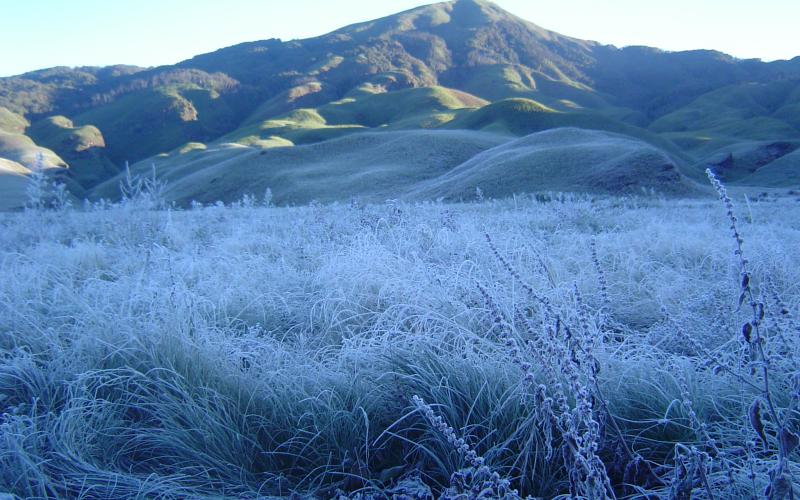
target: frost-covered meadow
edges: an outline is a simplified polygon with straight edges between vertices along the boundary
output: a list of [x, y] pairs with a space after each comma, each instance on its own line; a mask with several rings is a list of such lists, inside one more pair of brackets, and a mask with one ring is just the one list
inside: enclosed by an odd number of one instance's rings
[[271, 497], [322, 498], [511, 498], [515, 496], [601, 498], [754, 498], [787, 498], [800, 479], [797, 444], [800, 392], [800, 204], [792, 196], [733, 202], [747, 262], [745, 278], [724, 202], [715, 199], [605, 198], [541, 196], [467, 204], [319, 205], [277, 208], [246, 203], [181, 210], [152, 210], [140, 204], [0, 214], [0, 490], [25, 498], [267, 498]]

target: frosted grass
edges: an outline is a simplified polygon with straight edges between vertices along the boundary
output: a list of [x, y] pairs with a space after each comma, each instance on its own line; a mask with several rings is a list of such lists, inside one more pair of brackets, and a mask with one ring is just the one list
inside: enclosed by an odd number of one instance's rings
[[[490, 251], [485, 233], [526, 283], [547, 299], [562, 320], [590, 342], [600, 367], [597, 382], [607, 400], [607, 413], [597, 406], [589, 409], [601, 422], [597, 453], [617, 497], [678, 497], [681, 470], [695, 471], [687, 486], [697, 499], [760, 496], [769, 484], [774, 457], [747, 421], [755, 391], [709, 361], [708, 354], [747, 371], [749, 364], [740, 326], [752, 313], [738, 308], [738, 267], [723, 208], [714, 201], [553, 196], [459, 205], [426, 204], [342, 205], [279, 208], [214, 206], [186, 211], [149, 210], [130, 206], [0, 215], [0, 491], [31, 498], [258, 498], [303, 495], [325, 498], [447, 495], [473, 479], [460, 452], [428, 423], [411, 398], [416, 395], [520, 494], [549, 498], [570, 493], [573, 479], [560, 434], [548, 437], [530, 387], [554, 388], [552, 367], [565, 367], [563, 359], [521, 367], [512, 361], [495, 321], [498, 315], [521, 346], [553, 322]], [[797, 365], [800, 291], [800, 205], [789, 198], [756, 202], [739, 219], [756, 293], [767, 307], [767, 328], [776, 336], [773, 369], [777, 380], [791, 381]], [[778, 381], [775, 396], [795, 433], [798, 420], [796, 387]], [[797, 478], [797, 450], [786, 467]], [[621, 440], [640, 458], [623, 457]], [[532, 387], [525, 383], [525, 367], [536, 379]], [[766, 421], [769, 444], [778, 439]], [[715, 457], [709, 441], [725, 454]]]

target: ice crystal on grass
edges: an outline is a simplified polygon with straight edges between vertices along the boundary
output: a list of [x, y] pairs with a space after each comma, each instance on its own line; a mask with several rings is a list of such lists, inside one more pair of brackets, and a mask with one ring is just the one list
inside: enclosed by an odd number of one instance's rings
[[[791, 199], [750, 200], [751, 224], [735, 218], [735, 196], [720, 189], [724, 213], [716, 201], [586, 197], [554, 194], [461, 204], [405, 203], [276, 207], [255, 198], [182, 210], [147, 201], [98, 202], [76, 209], [0, 213], [0, 489], [22, 498], [432, 498], [515, 498], [516, 493], [541, 498], [797, 498], [800, 389], [798, 316], [800, 271], [800, 207]], [[130, 178], [131, 196], [139, 182]]]

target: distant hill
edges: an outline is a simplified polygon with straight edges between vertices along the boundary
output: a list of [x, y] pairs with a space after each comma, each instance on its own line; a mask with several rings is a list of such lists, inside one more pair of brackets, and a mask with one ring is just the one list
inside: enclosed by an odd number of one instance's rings
[[651, 191], [672, 195], [690, 195], [699, 191], [677, 168], [675, 160], [660, 150], [642, 141], [618, 134], [574, 128], [560, 128], [532, 134], [485, 151], [439, 177], [423, 184], [412, 193], [415, 198], [473, 199], [478, 187], [487, 196], [500, 198], [523, 192], [572, 191], [611, 194], [638, 194]]
[[36, 143], [50, 148], [70, 165], [70, 174], [83, 188], [89, 188], [111, 177], [119, 172], [119, 168], [107, 157], [105, 138], [98, 128], [92, 125], [76, 126], [70, 119], [63, 116], [55, 115], [39, 121], [28, 129], [27, 133]]
[[65, 168], [67, 165], [58, 155], [51, 150], [37, 145], [32, 139], [25, 135], [0, 131], [0, 158], [18, 163], [28, 168], [33, 167], [40, 154], [42, 159], [42, 166], [45, 168]]
[[237, 148], [233, 144], [259, 149], [319, 143], [361, 133], [442, 129], [479, 131], [504, 135], [509, 140], [545, 130], [568, 127], [623, 134], [662, 150], [690, 178], [715, 162], [725, 147], [744, 174], [730, 178], [782, 185], [793, 175], [753, 175], [765, 164], [749, 160], [759, 155], [739, 154], [752, 143], [794, 143], [800, 139], [800, 56], [789, 61], [740, 60], [715, 51], [667, 52], [647, 47], [620, 48], [558, 34], [519, 18], [484, 0], [458, 0], [424, 6], [380, 19], [352, 25], [313, 39], [285, 41], [274, 39], [239, 44], [168, 66], [147, 69], [131, 66], [52, 68], [0, 79], [0, 129], [5, 135], [0, 157], [14, 161], [45, 149], [52, 163], [66, 166], [73, 187], [84, 194], [116, 176], [126, 162], [160, 162], [158, 155], [176, 150], [188, 143], [202, 143], [208, 150], [195, 153], [206, 161]]
[[0, 210], [16, 209], [24, 206], [26, 201], [26, 195], [27, 177], [31, 171], [18, 163], [4, 158], [0, 158]]
[[[511, 140], [507, 136], [485, 132], [454, 130], [368, 132], [308, 145], [264, 149], [231, 144], [208, 147], [195, 144], [131, 167], [135, 175], [150, 175], [153, 167], [168, 186], [164, 194], [167, 201], [185, 205], [191, 202], [238, 201], [245, 193], [260, 199], [268, 188], [273, 192], [273, 201], [279, 204], [340, 201], [354, 198], [364, 201], [383, 201], [390, 198], [413, 199], [474, 199], [478, 187], [489, 197], [503, 197], [522, 192], [576, 191], [609, 194], [639, 194], [653, 192], [669, 195], [693, 195], [701, 191], [677, 168], [675, 159], [656, 147], [625, 135], [574, 128], [557, 128]], [[121, 174], [94, 189], [91, 196], [114, 198], [122, 178]]]
[[800, 78], [766, 83], [752, 82], [727, 86], [703, 95], [677, 110], [663, 116], [652, 122], [649, 127], [651, 131], [661, 134], [692, 152], [700, 153], [748, 140], [773, 140], [777, 138], [800, 138]]
[[28, 126], [30, 125], [26, 119], [20, 115], [14, 113], [4, 107], [0, 107], [0, 131], [17, 134], [23, 134]]
[[793, 186], [800, 187], [800, 148], [766, 164], [741, 180], [738, 184], [749, 186], [778, 187]]
[[[324, 202], [357, 198], [363, 201], [383, 201], [389, 198], [401, 197], [422, 182], [438, 177], [480, 153], [506, 142], [509, 138], [495, 134], [467, 131], [423, 131], [416, 130], [361, 133], [310, 145], [264, 149], [231, 144], [208, 147], [195, 146], [155, 158], [153, 164], [168, 186], [163, 196], [182, 205], [191, 202], [237, 201], [246, 193], [261, 198], [269, 187], [273, 193], [273, 201], [280, 204], [307, 203], [314, 200]], [[92, 193], [93, 197], [114, 198], [121, 175], [97, 187]], [[151, 169], [150, 160], [132, 166], [133, 174], [148, 175]]]

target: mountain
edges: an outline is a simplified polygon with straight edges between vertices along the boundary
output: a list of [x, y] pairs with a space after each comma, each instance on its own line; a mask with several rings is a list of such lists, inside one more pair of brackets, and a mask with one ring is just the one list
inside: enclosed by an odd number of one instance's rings
[[[661, 150], [672, 159], [679, 171], [689, 176], [731, 154], [747, 175], [731, 177], [742, 180], [766, 165], [737, 153], [754, 143], [789, 143], [788, 156], [800, 138], [800, 56], [789, 61], [740, 60], [716, 51], [667, 52], [647, 47], [618, 48], [555, 33], [508, 13], [493, 3], [481, 0], [458, 0], [428, 5], [380, 19], [348, 26], [312, 39], [284, 41], [273, 39], [239, 44], [168, 66], [147, 69], [131, 66], [52, 68], [0, 79], [0, 130], [13, 148], [0, 149], [0, 156], [30, 169], [38, 151], [46, 151], [53, 165], [60, 165], [81, 192], [94, 197], [109, 191], [95, 188], [118, 176], [125, 162], [159, 163], [159, 155], [170, 153], [173, 163], [207, 154], [210, 162], [222, 151], [248, 151], [251, 156], [273, 148], [319, 143], [361, 133], [440, 129], [481, 131], [513, 139], [554, 128], [571, 127], [625, 135]], [[189, 143], [203, 144], [189, 155], [173, 154]], [[775, 186], [783, 181], [762, 181], [766, 174], [750, 178]]]

